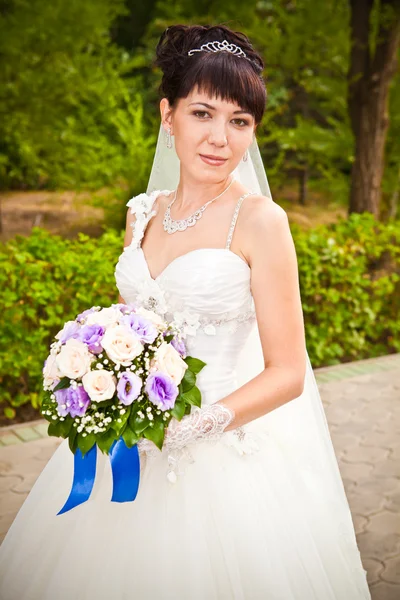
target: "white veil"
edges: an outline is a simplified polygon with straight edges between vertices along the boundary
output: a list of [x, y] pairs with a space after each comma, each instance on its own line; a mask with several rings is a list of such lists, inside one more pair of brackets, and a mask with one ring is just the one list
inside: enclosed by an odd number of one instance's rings
[[[328, 502], [341, 522], [343, 536], [355, 547], [354, 529], [350, 511], [332, 443], [323, 406], [311, 364], [307, 352], [307, 366], [303, 393], [297, 398], [252, 422], [254, 428], [272, 434], [285, 453], [289, 453], [292, 461], [295, 460], [299, 471], [315, 494], [321, 494], [321, 502]], [[180, 167], [172, 136], [172, 148], [167, 148], [165, 140], [165, 131], [161, 125], [153, 164], [148, 184], [147, 193], [162, 189], [174, 190], [179, 182]], [[250, 190], [272, 198], [256, 138], [255, 137], [248, 151], [248, 160], [240, 162], [234, 173], [235, 178]], [[238, 366], [238, 380], [240, 387], [264, 369], [264, 360], [258, 328], [255, 324], [242, 351]], [[314, 485], [317, 476], [319, 485]]]

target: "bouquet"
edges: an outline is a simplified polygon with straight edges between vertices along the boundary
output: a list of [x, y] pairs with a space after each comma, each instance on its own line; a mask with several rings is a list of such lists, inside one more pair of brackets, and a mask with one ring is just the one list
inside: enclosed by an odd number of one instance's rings
[[106, 308], [95, 306], [78, 315], [75, 320], [66, 323], [50, 347], [50, 353], [44, 364], [43, 373], [45, 394], [41, 406], [41, 414], [49, 421], [48, 434], [69, 439], [69, 449], [74, 453], [74, 479], [70, 495], [60, 514], [87, 500], [93, 487], [96, 467], [96, 449], [110, 456], [113, 478], [113, 501], [122, 502], [135, 499], [140, 479], [140, 463], [137, 443], [142, 438], [149, 439], [162, 451], [165, 431], [172, 418], [180, 420], [191, 411], [191, 405], [201, 408], [201, 393], [196, 384], [196, 376], [206, 364], [202, 361], [187, 355], [182, 335], [174, 323], [166, 323], [157, 313], [132, 304], [115, 304]]

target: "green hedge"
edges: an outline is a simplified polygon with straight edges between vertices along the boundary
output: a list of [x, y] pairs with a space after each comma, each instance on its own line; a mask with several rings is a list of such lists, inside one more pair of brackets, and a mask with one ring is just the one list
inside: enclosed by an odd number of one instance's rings
[[[97, 240], [81, 233], [76, 240], [67, 240], [36, 227], [29, 238], [18, 236], [0, 247], [0, 308], [2, 319], [0, 342], [0, 379], [2, 407], [17, 407], [30, 401], [36, 409], [40, 404], [42, 396], [41, 373], [53, 337], [66, 321], [75, 318], [78, 313], [93, 305], [108, 305], [117, 301], [118, 293], [114, 284], [114, 269], [123, 245], [123, 235], [109, 229]], [[12, 409], [6, 411], [7, 416], [13, 417]]]
[[[305, 233], [296, 224], [291, 227], [298, 255], [299, 274], [309, 356], [314, 367], [361, 359], [400, 351], [400, 221], [391, 221], [386, 224], [379, 223], [368, 212], [328, 226], [322, 226]], [[82, 234], [75, 240], [66, 240], [35, 227], [29, 238], [18, 236], [0, 247], [0, 308], [2, 319], [0, 342], [0, 369], [1, 405], [7, 416], [14, 417], [14, 408], [29, 402], [37, 409], [42, 399], [41, 372], [52, 338], [65, 322], [92, 305], [108, 305], [117, 301], [118, 294], [114, 279], [114, 268], [123, 247], [123, 234], [109, 228], [98, 240]]]
[[307, 233], [301, 232], [297, 226], [291, 227], [298, 257], [300, 284], [308, 350], [311, 362], [316, 367], [369, 358], [400, 351], [400, 221], [391, 219], [388, 223], [378, 222], [372, 214], [366, 212], [362, 214], [353, 214], [346, 220], [341, 218], [336, 224], [316, 228]]

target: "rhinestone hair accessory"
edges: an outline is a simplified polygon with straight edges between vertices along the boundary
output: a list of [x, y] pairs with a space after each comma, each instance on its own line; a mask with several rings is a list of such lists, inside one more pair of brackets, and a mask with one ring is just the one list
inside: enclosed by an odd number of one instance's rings
[[240, 57], [245, 58], [251, 62], [253, 62], [246, 54], [243, 49], [236, 45], [227, 41], [228, 40], [223, 40], [222, 42], [218, 41], [211, 41], [207, 43], [201, 45], [200, 48], [195, 48], [188, 51], [188, 55], [191, 56], [196, 52], [216, 52], [225, 51], [233, 54]]

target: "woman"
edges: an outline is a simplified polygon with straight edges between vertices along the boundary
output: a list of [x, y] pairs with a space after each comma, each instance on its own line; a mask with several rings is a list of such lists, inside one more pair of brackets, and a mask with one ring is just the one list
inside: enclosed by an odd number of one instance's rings
[[142, 474], [138, 496], [134, 502], [110, 503], [110, 462], [99, 452], [95, 487], [88, 501], [63, 514], [57, 514], [70, 489], [73, 463], [67, 440], [61, 444], [38, 479], [5, 538], [0, 555], [2, 600], [35, 600], [66, 599], [73, 595], [81, 600], [123, 599], [248, 600], [358, 600], [370, 598], [347, 502], [320, 399], [306, 349], [295, 251], [286, 214], [271, 198], [254, 135], [265, 108], [266, 90], [261, 76], [263, 61], [245, 36], [224, 27], [176, 26], [166, 29], [157, 47], [157, 62], [163, 71], [160, 134], [148, 191], [129, 200], [125, 244], [115, 272], [121, 303], [135, 302], [158, 313], [159, 317], [179, 321], [186, 334], [185, 347], [179, 349], [206, 362], [196, 381], [202, 393], [202, 406], [179, 421], [171, 421], [161, 453], [149, 440], [139, 442]]

